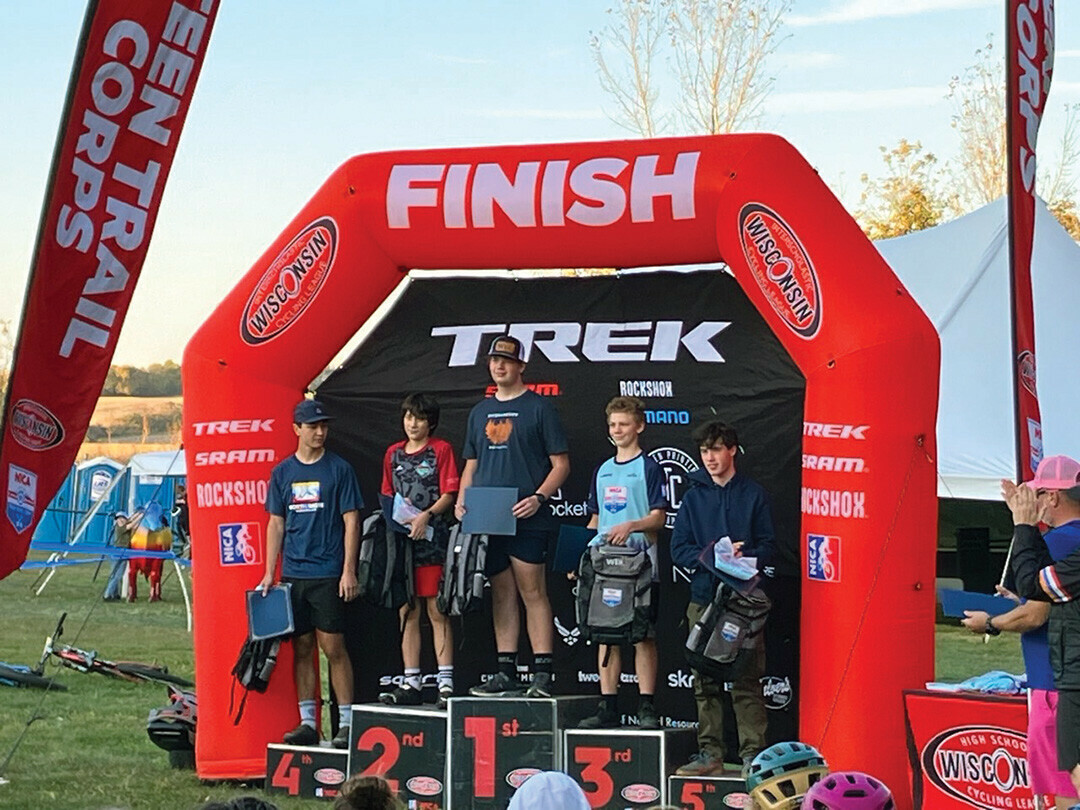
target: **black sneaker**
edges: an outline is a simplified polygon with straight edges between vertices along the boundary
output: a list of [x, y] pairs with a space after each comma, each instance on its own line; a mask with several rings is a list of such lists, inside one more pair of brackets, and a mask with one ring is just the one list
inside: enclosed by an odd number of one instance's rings
[[553, 674], [549, 672], [538, 672], [533, 674], [533, 679], [525, 693], [525, 696], [531, 698], [548, 698], [552, 697], [552, 687], [554, 679]]
[[331, 746], [336, 749], [346, 749], [349, 747], [350, 733], [350, 725], [341, 725], [331, 741]]
[[319, 735], [315, 728], [309, 725], [301, 723], [298, 727], [286, 733], [283, 738], [283, 742], [288, 745], [301, 746], [317, 746], [320, 741]]
[[479, 697], [521, 697], [525, 692], [524, 688], [516, 681], [501, 671], [489, 677], [485, 682], [473, 687], [469, 690], [471, 695]]
[[661, 728], [660, 719], [653, 703], [641, 703], [637, 713], [638, 727], [644, 729], [657, 729]]
[[383, 704], [394, 705], [414, 706], [422, 704], [422, 695], [420, 691], [411, 687], [399, 686], [388, 692], [383, 692], [379, 694], [379, 699]]
[[449, 698], [453, 697], [454, 693], [453, 687], [447, 685], [439, 686], [438, 695], [435, 705], [437, 709], [446, 710], [448, 706], [448, 702]]
[[608, 711], [604, 703], [601, 703], [597, 713], [584, 719], [578, 724], [578, 728], [588, 730], [617, 728], [621, 726], [619, 714]]

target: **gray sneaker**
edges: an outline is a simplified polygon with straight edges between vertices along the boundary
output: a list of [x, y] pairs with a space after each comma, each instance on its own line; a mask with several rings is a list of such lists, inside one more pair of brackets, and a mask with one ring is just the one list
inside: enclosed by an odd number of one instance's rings
[[519, 697], [525, 694], [525, 689], [516, 681], [501, 671], [489, 677], [485, 682], [469, 689], [470, 695], [481, 697]]
[[652, 730], [659, 729], [661, 725], [659, 716], [653, 704], [651, 703], [642, 703], [639, 707], [637, 714], [638, 726], [639, 728]]
[[553, 674], [549, 672], [537, 672], [533, 674], [533, 679], [524, 695], [529, 698], [548, 698], [552, 697], [552, 690], [554, 678]]

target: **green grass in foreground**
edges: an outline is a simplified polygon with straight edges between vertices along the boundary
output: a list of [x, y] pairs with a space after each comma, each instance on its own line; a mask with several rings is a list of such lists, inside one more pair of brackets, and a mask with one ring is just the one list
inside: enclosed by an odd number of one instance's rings
[[[130, 683], [53, 667], [47, 674], [55, 674], [71, 691], [48, 693], [41, 711], [3, 775], [11, 783], [0, 786], [0, 808], [139, 808], [194, 808], [208, 799], [227, 799], [246, 794], [261, 794], [261, 787], [201, 784], [192, 771], [170, 769], [166, 753], [152, 744], [144, 731], [148, 710], [167, 703], [166, 687], [148, 683]], [[96, 649], [106, 658], [154, 661], [166, 664], [171, 671], [190, 677], [194, 671], [191, 637], [186, 630], [182, 596], [174, 573], [169, 572], [164, 589], [164, 603], [147, 604], [148, 585], [141, 581], [142, 600], [134, 604], [101, 602], [99, 598], [109, 568], [106, 563], [93, 583], [94, 565], [60, 568], [40, 598], [31, 591], [37, 572], [17, 572], [0, 582], [0, 613], [5, 627], [0, 635], [0, 661], [34, 664], [61, 611], [69, 611], [64, 641], [84, 649]], [[1018, 638], [1006, 634], [986, 644], [960, 627], [937, 627], [937, 678], [954, 681], [993, 669], [1022, 672]], [[42, 697], [40, 690], [0, 687], [0, 761], [6, 756]], [[314, 807], [317, 803], [273, 797], [280, 808]], [[75, 638], [90, 608], [92, 612], [80, 636]]]

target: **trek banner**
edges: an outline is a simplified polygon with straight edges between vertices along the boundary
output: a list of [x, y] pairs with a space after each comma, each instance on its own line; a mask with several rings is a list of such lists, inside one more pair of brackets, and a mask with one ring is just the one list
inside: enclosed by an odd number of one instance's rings
[[0, 473], [6, 486], [4, 518], [0, 520], [0, 579], [23, 563], [34, 527], [69, 471], [81, 443], [104, 382], [131, 298], [145, 258], [156, 216], [217, 13], [218, 0], [91, 0], [87, 9], [71, 75], [38, 230], [4, 409], [4, 428], [0, 450]]
[[1009, 211], [1010, 267], [1013, 339], [1013, 382], [1016, 422], [1017, 473], [1019, 480], [1031, 480], [1042, 455], [1041, 419], [1036, 384], [1035, 328], [1031, 278], [1031, 257], [1034, 233], [1037, 136], [1051, 83], [1054, 49], [1054, 0], [1010, 0], [1007, 4], [1007, 168]]

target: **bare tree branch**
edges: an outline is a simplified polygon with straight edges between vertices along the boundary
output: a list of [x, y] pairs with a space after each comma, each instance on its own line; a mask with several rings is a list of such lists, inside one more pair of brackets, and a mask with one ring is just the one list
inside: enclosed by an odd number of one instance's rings
[[[654, 67], [664, 28], [663, 23], [666, 0], [622, 0], [618, 6], [607, 11], [613, 16], [613, 21], [598, 33], [590, 35], [590, 44], [602, 89], [615, 100], [617, 112], [611, 116], [616, 123], [644, 137], [654, 137], [663, 126], [662, 116], [658, 116], [656, 109], [659, 93], [654, 80]], [[605, 56], [605, 46], [611, 49], [615, 58], [614, 68]]]

